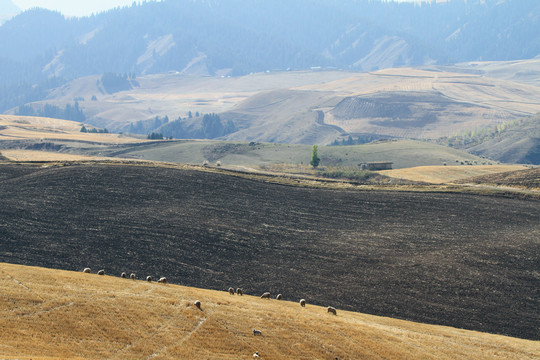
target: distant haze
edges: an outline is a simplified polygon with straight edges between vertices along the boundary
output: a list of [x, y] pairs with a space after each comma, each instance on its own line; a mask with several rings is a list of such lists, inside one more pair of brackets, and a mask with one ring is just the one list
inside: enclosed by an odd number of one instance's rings
[[134, 1], [132, 0], [102, 0], [84, 1], [62, 0], [14, 0], [11, 1], [23, 10], [37, 7], [60, 11], [63, 15], [74, 16], [84, 16], [118, 7], [131, 5]]
[[[52, 10], [56, 10], [67, 16], [85, 16], [104, 11], [117, 7], [130, 6], [135, 0], [102, 0], [84, 1], [62, 0], [12, 0], [13, 3], [23, 10], [38, 7]], [[393, 0], [397, 2], [409, 2], [418, 1], [420, 0]], [[160, 0], [152, 0], [156, 2]], [[441, 2], [440, 0], [436, 2]]]

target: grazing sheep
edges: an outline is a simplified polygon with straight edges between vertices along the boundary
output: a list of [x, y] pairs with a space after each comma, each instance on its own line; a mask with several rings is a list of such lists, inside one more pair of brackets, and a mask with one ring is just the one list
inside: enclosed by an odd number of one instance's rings
[[262, 331], [260, 330], [253, 329], [253, 335], [255, 336], [259, 335], [262, 336]]
[[201, 309], [201, 302], [198, 300], [197, 299], [194, 303], [194, 307], [195, 306], [199, 309]]
[[282, 300], [283, 296], [282, 298], [282, 294], [278, 294], [276, 297], [277, 300]]
[[152, 281], [152, 277], [151, 276], [147, 276], [146, 279], [146, 281], [151, 282]]
[[132, 273], [131, 272], [130, 277], [132, 280], [135, 280], [136, 276], [136, 274]]
[[100, 270], [96, 273], [99, 275], [105, 275], [105, 271], [103, 269], [101, 270]]
[[306, 302], [305, 299], [301, 299], [299, 303], [300, 303], [301, 307], [305, 307], [306, 306]]
[[263, 299], [270, 299], [270, 295], [271, 296], [269, 292], [266, 292], [262, 294], [260, 298]]
[[91, 273], [91, 269], [89, 268], [84, 268], [83, 273]]
[[328, 306], [327, 311], [329, 313], [333, 313], [331, 314], [337, 315], [336, 309], [334, 307]]
[[127, 274], [124, 272], [121, 273], [121, 278], [127, 278]]
[[258, 351], [253, 354], [253, 358], [260, 358]]
[[167, 281], [166, 277], [161, 277], [158, 281], [158, 283], [167, 283]]
[[235, 293], [235, 292], [234, 288], [230, 287], [228, 290], [228, 291], [230, 295], [234, 295]]
[[241, 296], [243, 296], [243, 290], [241, 288], [237, 288], [236, 291], [237, 294]]

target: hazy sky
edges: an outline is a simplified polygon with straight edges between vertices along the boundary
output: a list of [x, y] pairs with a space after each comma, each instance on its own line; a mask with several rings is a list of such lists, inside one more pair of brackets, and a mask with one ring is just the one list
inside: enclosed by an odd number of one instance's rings
[[10, 0], [23, 10], [30, 8], [38, 7], [61, 11], [62, 14], [70, 16], [83, 16], [121, 6], [131, 5], [135, 0]]
[[[38, 7], [61, 11], [62, 14], [70, 16], [84, 16], [121, 6], [131, 5], [135, 0], [10, 0], [23, 10], [30, 8]], [[415, 1], [413, 0], [394, 0], [397, 1]], [[137, 0], [139, 3], [141, 0]]]

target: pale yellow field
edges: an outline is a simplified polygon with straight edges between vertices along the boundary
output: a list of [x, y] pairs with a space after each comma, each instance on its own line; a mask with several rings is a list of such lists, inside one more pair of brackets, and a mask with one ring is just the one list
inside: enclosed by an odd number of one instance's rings
[[[252, 359], [253, 352], [258, 351], [262, 359], [509, 359], [538, 359], [540, 355], [540, 342], [519, 339], [445, 327], [426, 325], [338, 310], [337, 316], [328, 314], [325, 308], [309, 305], [304, 309], [294, 302], [261, 299], [255, 296], [233, 296], [228, 293], [124, 279], [117, 277], [36, 268], [0, 263], [0, 359]], [[191, 305], [197, 299], [202, 302], [202, 311]], [[261, 329], [263, 336], [253, 336], [252, 328]]]
[[454, 181], [461, 180], [472, 177], [526, 169], [526, 167], [519, 165], [463, 165], [461, 166], [426, 166], [398, 169], [392, 170], [378, 171], [383, 175], [391, 177], [415, 181], [419, 181], [437, 184], [450, 183]]
[[110, 160], [110, 158], [102, 157], [95, 157], [64, 153], [54, 152], [41, 151], [23, 150], [2, 150], [1, 154], [5, 157], [12, 161], [74, 161], [97, 160]]
[[93, 142], [114, 144], [140, 142], [145, 140], [136, 139], [119, 134], [91, 133], [80, 133], [81, 124], [73, 121], [36, 117], [17, 116], [7, 115], [0, 115], [0, 139], [5, 140], [16, 140], [33, 139], [50, 140], [48, 139], [63, 140], [88, 141]]

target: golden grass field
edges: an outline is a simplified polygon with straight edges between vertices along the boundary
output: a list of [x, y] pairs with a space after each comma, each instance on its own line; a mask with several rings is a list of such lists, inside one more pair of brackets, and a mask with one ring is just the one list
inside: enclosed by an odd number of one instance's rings
[[106, 160], [111, 158], [102, 157], [98, 157], [79, 155], [66, 153], [54, 152], [43, 151], [21, 150], [2, 150], [1, 154], [8, 159], [12, 161], [20, 162], [35, 161], [39, 162], [62, 161], [79, 161], [102, 160]]
[[[107, 276], [88, 274], [0, 263], [0, 358], [6, 359], [250, 359], [256, 350], [263, 359], [537, 359], [540, 355], [540, 342], [438, 326], [421, 324], [338, 310], [336, 316], [327, 313], [325, 308], [309, 305], [302, 309], [295, 298], [291, 301], [264, 300], [256, 296], [233, 296], [223, 291], [214, 291]], [[202, 304], [201, 311], [192, 305], [197, 298]], [[253, 328], [262, 330], [263, 336], [253, 336]]]
[[424, 166], [408, 168], [389, 170], [379, 171], [380, 174], [391, 177], [414, 181], [418, 181], [436, 184], [450, 183], [454, 181], [461, 180], [478, 176], [487, 175], [511, 171], [516, 171], [526, 169], [526, 167], [519, 165], [473, 165], [469, 166]]
[[81, 124], [77, 122], [65, 120], [37, 117], [16, 116], [8, 115], [0, 115], [0, 140], [23, 140], [32, 139], [51, 140], [49, 139], [60, 140], [85, 141], [112, 144], [117, 144], [138, 142], [145, 141], [138, 139], [119, 134], [91, 133], [84, 133], [80, 132]]

